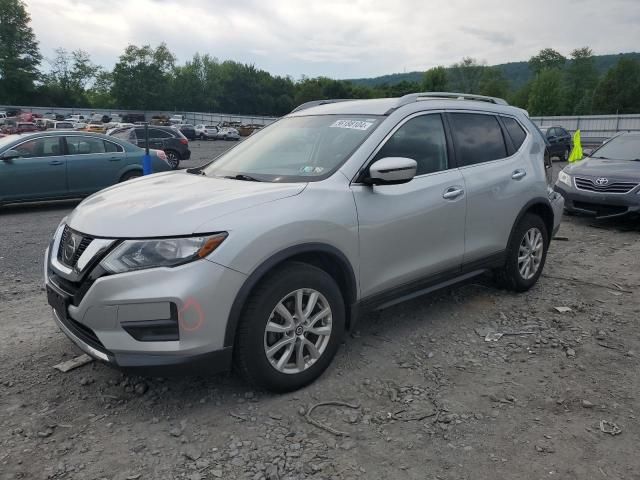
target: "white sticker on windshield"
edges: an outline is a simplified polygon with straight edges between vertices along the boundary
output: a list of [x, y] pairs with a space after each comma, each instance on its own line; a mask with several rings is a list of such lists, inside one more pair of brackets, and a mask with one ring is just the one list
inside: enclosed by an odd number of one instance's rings
[[334, 128], [341, 128], [361, 130], [366, 130], [373, 125], [373, 122], [364, 121], [358, 120], [337, 120], [329, 127]]

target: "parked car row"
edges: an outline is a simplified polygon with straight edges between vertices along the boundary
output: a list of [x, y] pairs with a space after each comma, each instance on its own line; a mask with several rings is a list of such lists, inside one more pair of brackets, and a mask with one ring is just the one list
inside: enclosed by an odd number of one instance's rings
[[[166, 154], [167, 160], [173, 169], [178, 168], [180, 160], [189, 160], [191, 153], [188, 140], [179, 130], [172, 127], [154, 126], [148, 127], [149, 143], [149, 148], [161, 150]], [[145, 134], [145, 126], [126, 126], [113, 129], [108, 132], [108, 136], [122, 139], [127, 141], [142, 148], [146, 147]]]
[[195, 126], [194, 137], [203, 140], [233, 140], [237, 141], [241, 138], [238, 130], [232, 127], [220, 127], [212, 125], [199, 124]]

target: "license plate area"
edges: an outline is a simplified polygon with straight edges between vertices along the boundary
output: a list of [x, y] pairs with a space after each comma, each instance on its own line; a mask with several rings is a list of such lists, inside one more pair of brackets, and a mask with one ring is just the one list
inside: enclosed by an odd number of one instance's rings
[[66, 296], [61, 294], [49, 286], [47, 284], [46, 288], [48, 304], [53, 307], [61, 318], [67, 318], [67, 308], [69, 304], [69, 298]]

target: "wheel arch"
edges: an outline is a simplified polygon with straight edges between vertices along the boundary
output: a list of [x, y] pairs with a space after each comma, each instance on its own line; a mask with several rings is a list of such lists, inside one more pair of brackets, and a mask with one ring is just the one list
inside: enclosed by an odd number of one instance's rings
[[548, 198], [541, 197], [537, 197], [530, 200], [520, 211], [512, 227], [507, 245], [511, 244], [512, 239], [515, 229], [525, 215], [529, 213], [533, 213], [539, 216], [543, 221], [547, 230], [548, 242], [551, 240], [551, 235], [553, 234], [554, 220], [554, 214], [553, 209]]
[[235, 298], [231, 308], [225, 331], [224, 347], [234, 346], [236, 331], [248, 297], [253, 290], [267, 274], [286, 262], [295, 261], [309, 264], [321, 269], [327, 273], [335, 280], [344, 296], [345, 304], [346, 324], [347, 330], [352, 323], [354, 314], [351, 307], [357, 302], [357, 286], [355, 273], [351, 264], [345, 255], [337, 248], [327, 244], [319, 243], [307, 243], [287, 248], [273, 255], [254, 270], [245, 281]]

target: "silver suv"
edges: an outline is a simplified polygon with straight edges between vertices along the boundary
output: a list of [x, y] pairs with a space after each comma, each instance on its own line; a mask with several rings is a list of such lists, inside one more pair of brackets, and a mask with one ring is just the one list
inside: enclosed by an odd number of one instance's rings
[[380, 309], [492, 270], [502, 287], [521, 292], [533, 286], [541, 274], [549, 242], [561, 219], [564, 199], [550, 188], [545, 174], [545, 141], [524, 112], [499, 99], [467, 95], [427, 93], [394, 98], [350, 101], [328, 100], [305, 104], [203, 167], [153, 175], [108, 188], [84, 200], [59, 226], [45, 255], [47, 293], [57, 324], [80, 348], [96, 358], [132, 372], [166, 372], [190, 365], [199, 372], [225, 370], [233, 364], [252, 384], [276, 391], [294, 390], [316, 379], [329, 365], [345, 333], [367, 309]]

